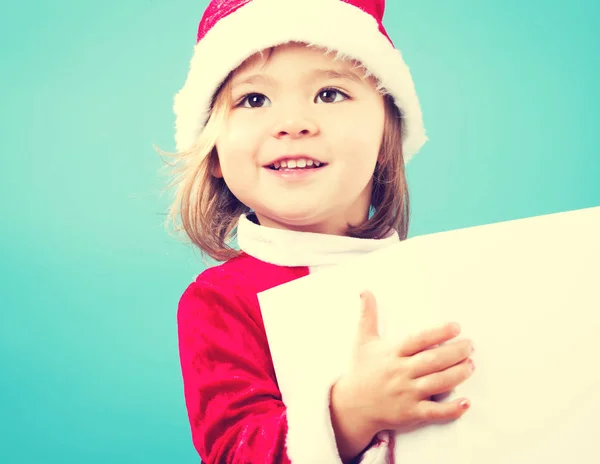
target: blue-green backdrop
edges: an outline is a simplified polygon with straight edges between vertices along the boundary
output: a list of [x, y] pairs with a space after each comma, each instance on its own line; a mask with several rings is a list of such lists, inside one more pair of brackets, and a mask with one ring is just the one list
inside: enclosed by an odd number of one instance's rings
[[[0, 250], [0, 463], [198, 463], [189, 433], [177, 355], [176, 306], [181, 292], [204, 267], [197, 253], [168, 235], [162, 225], [169, 197], [159, 195], [167, 179], [159, 174], [162, 164], [152, 145], [173, 151], [172, 97], [184, 80], [195, 39], [196, 26], [207, 0], [122, 0], [114, 2], [71, 0], [2, 2], [0, 37], [1, 146], [0, 195], [2, 218]], [[389, 1], [386, 26], [411, 67], [423, 108], [430, 141], [408, 168], [413, 211], [410, 236], [600, 205], [600, 163], [598, 156], [600, 46], [600, 3], [596, 0], [506, 0], [499, 2], [472, 0]]]

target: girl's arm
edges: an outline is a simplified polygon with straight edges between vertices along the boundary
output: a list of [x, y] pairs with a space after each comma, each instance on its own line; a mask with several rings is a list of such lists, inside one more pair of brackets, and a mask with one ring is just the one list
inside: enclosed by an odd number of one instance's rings
[[[230, 464], [246, 463], [285, 464], [321, 463], [341, 464], [330, 413], [330, 386], [324, 385], [314, 389], [314, 401], [291, 410], [286, 409], [279, 391], [262, 319], [257, 303], [243, 292], [235, 289], [233, 282], [207, 282], [199, 279], [188, 288], [181, 299], [178, 312], [179, 347], [185, 398], [194, 446], [205, 464], [225, 463]], [[386, 446], [377, 446], [365, 454], [365, 462], [383, 462]]]
[[179, 348], [185, 398], [194, 446], [205, 464], [228, 463], [232, 464], [253, 462], [269, 464], [288, 464], [285, 448], [285, 441], [287, 430], [286, 411], [269, 367], [268, 354], [264, 352], [266, 340], [262, 339], [259, 328], [246, 309], [241, 307], [236, 298], [227, 294], [235, 290], [220, 291], [211, 284], [198, 281], [188, 288], [181, 299], [178, 311]]

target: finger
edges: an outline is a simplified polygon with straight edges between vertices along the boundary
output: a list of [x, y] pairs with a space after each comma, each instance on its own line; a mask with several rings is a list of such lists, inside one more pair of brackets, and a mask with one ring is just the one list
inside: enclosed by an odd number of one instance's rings
[[419, 420], [427, 422], [455, 420], [461, 417], [471, 406], [470, 402], [466, 398], [462, 398], [446, 403], [439, 403], [431, 401], [423, 401], [418, 404], [416, 408], [415, 414]]
[[410, 362], [411, 375], [416, 378], [442, 371], [451, 367], [467, 359], [473, 352], [473, 343], [469, 340], [462, 340], [457, 342], [440, 346], [434, 349], [428, 349], [420, 352], [411, 357]]
[[456, 390], [450, 390], [452, 391], [445, 392], [440, 394], [432, 395], [430, 399], [432, 401], [436, 402], [440, 402], [444, 401], [449, 398], [449, 396]]
[[448, 324], [431, 330], [425, 331], [418, 335], [412, 336], [402, 342], [398, 350], [398, 355], [402, 357], [411, 356], [435, 345], [441, 344], [454, 338], [460, 334], [460, 326], [454, 323], [452, 324]]
[[367, 342], [379, 337], [378, 326], [378, 321], [377, 306], [375, 298], [372, 292], [366, 290], [361, 293], [362, 306], [359, 324], [359, 333], [358, 338], [359, 344]]
[[421, 396], [429, 398], [431, 396], [451, 391], [470, 377], [475, 369], [472, 359], [468, 359], [443, 371], [418, 378], [414, 380], [414, 386]]

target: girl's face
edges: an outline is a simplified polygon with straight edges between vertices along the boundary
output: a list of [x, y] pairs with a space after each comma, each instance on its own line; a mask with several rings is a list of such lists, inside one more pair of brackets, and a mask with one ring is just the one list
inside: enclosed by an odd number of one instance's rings
[[[261, 225], [284, 229], [344, 235], [348, 224], [359, 225], [367, 219], [371, 201], [372, 179], [382, 139], [385, 114], [383, 96], [377, 91], [373, 82], [352, 71], [353, 63], [334, 59], [321, 51], [298, 44], [288, 44], [276, 48], [270, 58], [258, 56], [249, 60], [233, 74], [231, 82], [232, 109], [216, 145], [219, 163], [213, 174], [224, 179], [232, 193], [244, 204], [255, 211]], [[289, 167], [282, 168], [282, 161]]]

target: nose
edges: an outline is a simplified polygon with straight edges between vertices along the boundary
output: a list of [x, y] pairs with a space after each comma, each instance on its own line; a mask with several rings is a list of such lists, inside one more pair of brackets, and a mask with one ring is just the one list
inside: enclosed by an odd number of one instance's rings
[[317, 123], [305, 117], [297, 116], [289, 117], [279, 122], [273, 127], [273, 136], [278, 139], [287, 138], [295, 139], [299, 138], [308, 137], [316, 135], [319, 131]]

